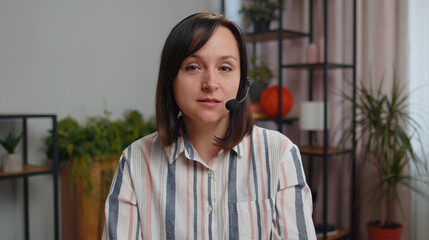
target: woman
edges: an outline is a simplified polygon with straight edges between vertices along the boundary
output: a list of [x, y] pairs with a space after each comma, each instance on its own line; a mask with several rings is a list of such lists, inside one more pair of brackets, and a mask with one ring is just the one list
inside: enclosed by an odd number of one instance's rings
[[244, 99], [247, 89], [247, 59], [244, 39], [239, 29], [235, 24], [221, 16], [209, 13], [197, 13], [186, 18], [173, 28], [165, 43], [161, 58], [156, 97], [156, 117], [158, 131], [135, 142], [123, 152], [106, 203], [106, 220], [103, 239], [316, 239], [311, 217], [312, 203], [310, 189], [306, 183], [298, 149], [288, 138], [278, 132], [261, 128], [254, 125], [248, 101], [244, 101], [230, 112], [225, 107], [226, 102], [232, 99]]

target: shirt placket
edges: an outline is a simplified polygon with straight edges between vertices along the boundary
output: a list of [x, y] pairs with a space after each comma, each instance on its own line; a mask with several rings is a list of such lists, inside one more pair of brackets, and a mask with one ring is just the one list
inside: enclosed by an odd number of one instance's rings
[[215, 183], [216, 183], [215, 179], [215, 175], [213, 169], [209, 168], [206, 168], [207, 179], [208, 187], [208, 192], [207, 197], [208, 195], [207, 204], [208, 219], [209, 225], [209, 240], [213, 239], [217, 239], [216, 236], [217, 223], [216, 210], [216, 193], [215, 189], [216, 189]]

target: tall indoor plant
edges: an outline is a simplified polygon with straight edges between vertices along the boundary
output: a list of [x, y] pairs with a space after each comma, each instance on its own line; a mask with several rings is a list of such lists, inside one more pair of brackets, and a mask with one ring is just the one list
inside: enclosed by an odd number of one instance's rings
[[[420, 126], [411, 116], [408, 107], [409, 94], [406, 88], [400, 85], [394, 73], [392, 88], [383, 92], [384, 83], [383, 79], [377, 89], [373, 89], [371, 80], [369, 86], [362, 81], [359, 86], [355, 86], [356, 97], [346, 94], [342, 94], [344, 100], [350, 104], [356, 111], [355, 123], [344, 132], [340, 142], [344, 142], [355, 134], [356, 142], [363, 161], [375, 167], [377, 175], [375, 184], [372, 184], [368, 194], [379, 209], [380, 220], [371, 222], [366, 225], [370, 236], [373, 229], [382, 229], [382, 232], [387, 232], [387, 229], [402, 229], [401, 224], [394, 223], [392, 218], [394, 206], [398, 203], [402, 211], [401, 196], [398, 190], [401, 185], [429, 200], [429, 195], [419, 188], [418, 183], [429, 184], [427, 180], [427, 167], [419, 156], [416, 152], [416, 146], [411, 141], [415, 138], [419, 139]], [[422, 180], [414, 177], [409, 173], [409, 169], [412, 165], [416, 166], [420, 174], [426, 177]], [[394, 233], [387, 239], [400, 239], [400, 233]]]

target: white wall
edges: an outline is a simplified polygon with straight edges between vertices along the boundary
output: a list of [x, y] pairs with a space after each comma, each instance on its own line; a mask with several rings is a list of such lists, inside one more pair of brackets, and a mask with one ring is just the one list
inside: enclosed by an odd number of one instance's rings
[[[56, 113], [60, 120], [68, 114], [82, 122], [88, 116], [101, 115], [105, 107], [114, 113], [112, 118], [117, 118], [127, 109], [138, 109], [145, 117], [154, 116], [154, 99], [159, 59], [162, 45], [171, 28], [180, 20], [192, 13], [202, 11], [220, 12], [221, 0], [143, 0], [109, 1], [83, 0], [67, 1], [45, 0], [18, 0], [16, 1], [0, 1], [0, 113]], [[30, 177], [31, 231], [31, 239], [53, 239], [52, 183], [49, 176]], [[21, 180], [0, 181], [0, 239], [22, 239], [22, 207]], [[39, 157], [30, 160], [35, 164], [43, 164], [44, 159], [43, 145], [36, 142], [46, 135], [46, 123], [34, 123], [35, 127], [28, 129], [35, 140], [30, 151]], [[6, 135], [9, 130], [20, 131], [20, 125], [15, 122], [0, 122], [0, 137]]]

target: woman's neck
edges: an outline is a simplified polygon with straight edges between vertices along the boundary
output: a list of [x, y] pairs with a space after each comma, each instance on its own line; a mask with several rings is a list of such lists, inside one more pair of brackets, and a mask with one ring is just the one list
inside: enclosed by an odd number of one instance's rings
[[215, 123], [211, 124], [207, 123], [196, 123], [193, 121], [187, 121], [185, 118], [184, 121], [186, 132], [186, 136], [189, 141], [198, 153], [198, 154], [206, 163], [210, 164], [210, 160], [212, 160], [217, 155], [221, 148], [215, 145], [216, 143], [215, 137], [222, 138], [225, 134], [228, 126], [224, 123]]

